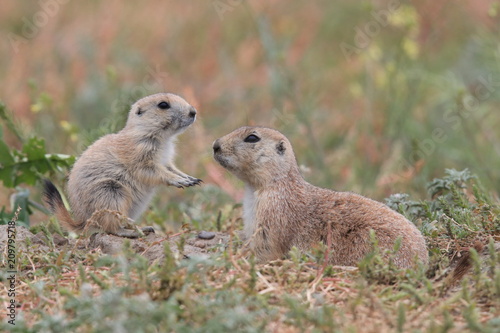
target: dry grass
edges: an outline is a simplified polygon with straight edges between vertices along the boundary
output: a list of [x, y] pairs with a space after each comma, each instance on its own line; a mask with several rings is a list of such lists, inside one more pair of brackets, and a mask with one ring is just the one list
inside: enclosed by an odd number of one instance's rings
[[[472, 221], [456, 219], [457, 227], [467, 226], [465, 232], [428, 219], [420, 221], [428, 243], [431, 259], [430, 266], [411, 270], [399, 270], [382, 262], [376, 251], [355, 267], [326, 266], [326, 245], [321, 245], [304, 254], [293, 248], [287, 259], [257, 265], [233, 231], [238, 228], [240, 209], [231, 209], [219, 228], [231, 235], [229, 244], [212, 247], [210, 258], [192, 257], [186, 260], [176, 251], [171, 251], [172, 239], [177, 239], [176, 245], [183, 254], [185, 232], [168, 235], [163, 239], [165, 259], [161, 262], [150, 262], [125, 242], [122, 252], [113, 256], [103, 254], [99, 249], [85, 250], [78, 246], [50, 246], [41, 252], [34, 245], [18, 251], [19, 281], [17, 288], [18, 316], [16, 327], [4, 326], [15, 332], [75, 331], [86, 332], [122, 330], [138, 332], [185, 331], [216, 332], [234, 331], [249, 332], [271, 331], [276, 332], [465, 332], [497, 332], [500, 328], [500, 227], [497, 204], [481, 202], [489, 196], [482, 192], [470, 192], [470, 186], [461, 190], [459, 197], [452, 187], [463, 184], [454, 177], [443, 177], [443, 183], [455, 184], [432, 200], [422, 203], [422, 207], [440, 203], [450, 217], [458, 207], [474, 212]], [[455, 264], [465, 261], [470, 263], [468, 271], [454, 271]], [[406, 211], [410, 218], [423, 212]], [[437, 206], [430, 212], [439, 212]], [[2, 261], [7, 259], [3, 250]]]
[[[497, 1], [433, 1], [404, 2], [360, 51], [347, 59], [342, 52], [341, 43], [355, 44], [356, 30], [375, 20], [371, 13], [387, 9], [390, 1], [363, 2], [349, 1], [222, 1], [189, 4], [173, 1], [121, 2], [69, 2], [59, 5], [43, 26], [30, 35], [26, 23], [43, 14], [42, 3], [4, 2], [0, 14], [1, 33], [0, 98], [12, 112], [23, 137], [44, 137], [49, 151], [78, 155], [86, 146], [104, 134], [120, 129], [130, 102], [152, 92], [169, 91], [182, 95], [200, 111], [198, 121], [179, 140], [178, 165], [187, 172], [206, 181], [201, 189], [162, 189], [143, 219], [166, 234], [178, 233], [184, 223], [194, 228], [230, 232], [240, 225], [241, 184], [216, 165], [211, 156], [211, 141], [246, 123], [276, 127], [290, 138], [306, 179], [319, 186], [358, 192], [380, 200], [396, 192], [410, 193], [414, 201], [404, 200], [392, 208], [402, 210], [426, 235], [433, 260], [427, 271], [396, 272], [378, 263], [376, 256], [351, 269], [324, 266], [321, 247], [304, 256], [292, 251], [289, 259], [258, 266], [237, 246], [215, 250], [212, 260], [181, 260], [169, 254], [166, 263], [151, 265], [128, 248], [115, 258], [95, 251], [51, 248], [48, 252], [19, 253], [18, 309], [21, 314], [15, 332], [199, 331], [346, 332], [500, 332], [500, 272], [498, 267], [499, 213], [497, 194], [500, 183], [498, 164], [500, 80]], [[426, 201], [425, 183], [449, 168], [471, 168], [485, 187], [479, 192], [448, 189]], [[483, 257], [470, 252], [473, 268], [457, 286], [445, 287], [450, 267], [478, 241], [485, 247]], [[20, 148], [20, 140], [2, 125], [3, 137], [10, 147]], [[7, 206], [14, 189], [0, 188], [0, 206]], [[44, 223], [48, 217], [38, 212], [31, 220]], [[219, 16], [216, 4], [229, 4], [228, 10]], [[11, 45], [13, 35], [25, 39], [18, 45]], [[50, 177], [63, 185], [64, 173]], [[33, 187], [31, 197], [37, 201], [40, 191]], [[1, 302], [8, 302], [2, 291]]]

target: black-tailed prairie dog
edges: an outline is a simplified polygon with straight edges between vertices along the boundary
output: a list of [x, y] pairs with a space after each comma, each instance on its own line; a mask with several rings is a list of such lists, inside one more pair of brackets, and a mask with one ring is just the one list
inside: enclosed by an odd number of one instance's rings
[[136, 219], [143, 213], [155, 192], [155, 188], [160, 185], [168, 185], [181, 188], [199, 184], [201, 180], [190, 176], [178, 170], [173, 163], [175, 138], [194, 122], [196, 117], [196, 109], [179, 96], [168, 93], [159, 93], [142, 98], [131, 106], [126, 126], [118, 133], [104, 136], [88, 147], [75, 163], [69, 175], [67, 191], [73, 217], [67, 212], [59, 193], [54, 185], [47, 180], [45, 186], [45, 200], [65, 228], [77, 232], [83, 231], [87, 226], [120, 236], [135, 237], [139, 235], [127, 222]]
[[316, 243], [331, 244], [329, 258], [330, 264], [351, 266], [356, 264], [373, 249], [369, 231], [374, 230], [380, 249], [392, 250], [398, 238], [401, 242], [399, 250], [395, 254], [394, 262], [400, 268], [413, 267], [418, 259], [425, 265], [428, 261], [428, 254], [424, 238], [416, 227], [404, 217], [383, 204], [354, 193], [334, 191], [313, 186], [304, 180], [300, 173], [291, 144], [285, 136], [276, 130], [262, 127], [242, 127], [215, 141], [213, 145], [214, 157], [221, 165], [235, 175], [245, 183], [245, 193], [243, 205], [244, 237], [250, 240], [250, 245], [260, 263], [281, 258], [294, 246], [304, 252]]

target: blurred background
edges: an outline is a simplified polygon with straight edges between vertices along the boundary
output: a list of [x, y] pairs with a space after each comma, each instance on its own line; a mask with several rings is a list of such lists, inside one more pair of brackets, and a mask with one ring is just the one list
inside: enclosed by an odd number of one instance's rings
[[[179, 138], [177, 164], [180, 169], [205, 181], [203, 187], [183, 190], [166, 187], [160, 190], [145, 219], [181, 223], [216, 219], [217, 211], [241, 198], [242, 184], [213, 161], [211, 151], [212, 141], [242, 125], [264, 125], [278, 129], [290, 138], [305, 178], [315, 185], [346, 191], [353, 191], [381, 200], [392, 193], [407, 192], [417, 199], [426, 197], [426, 183], [434, 177], [442, 176], [446, 168], [469, 169], [478, 176], [486, 189], [497, 193], [500, 188], [499, 156], [500, 152], [500, 1], [477, 0], [407, 1], [248, 1], [228, 0], [196, 2], [164, 1], [145, 1], [141, 2], [44, 0], [36, 2], [3, 1], [0, 13], [0, 78], [0, 98], [11, 112], [15, 124], [25, 138], [36, 136], [45, 140], [48, 152], [78, 155], [90, 144], [104, 134], [117, 131], [123, 126], [130, 104], [148, 94], [165, 91], [179, 94], [198, 109], [199, 117], [196, 123]], [[20, 150], [21, 140], [4, 126], [3, 137], [9, 147]], [[10, 196], [16, 189], [1, 187], [0, 206], [8, 206]], [[49, 175], [63, 187], [65, 172]], [[39, 185], [30, 189], [35, 200], [40, 201]], [[34, 220], [48, 219], [41, 212]]]

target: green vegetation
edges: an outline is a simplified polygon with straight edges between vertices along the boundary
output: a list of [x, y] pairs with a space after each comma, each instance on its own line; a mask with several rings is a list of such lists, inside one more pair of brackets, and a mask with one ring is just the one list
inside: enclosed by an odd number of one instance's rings
[[[13, 1], [2, 4], [0, 23], [5, 43], [0, 43], [0, 101], [0, 226], [13, 219], [16, 207], [22, 207], [17, 222], [49, 236], [49, 252], [41, 252], [32, 247], [18, 252], [18, 316], [15, 328], [3, 323], [1, 329], [17, 332], [98, 332], [119, 331], [148, 332], [252, 332], [263, 331], [354, 332], [381, 331], [404, 332], [500, 332], [500, 210], [499, 206], [500, 104], [500, 2], [467, 0], [459, 2], [425, 1], [212, 1], [189, 4], [181, 2], [67, 2], [52, 0], [34, 3]], [[48, 217], [40, 203], [40, 179], [47, 176], [63, 189], [68, 169], [85, 148], [102, 135], [121, 129], [131, 103], [142, 96], [161, 91], [177, 92], [199, 110], [197, 123], [179, 138], [177, 164], [184, 171], [205, 181], [201, 188], [181, 190], [163, 187], [141, 221], [170, 236], [187, 226], [195, 230], [217, 230], [233, 234], [241, 225], [241, 183], [217, 166], [211, 156], [211, 142], [242, 124], [274, 126], [290, 138], [305, 178], [315, 185], [360, 193], [383, 201], [412, 220], [426, 236], [431, 256], [431, 266], [404, 272], [382, 262], [376, 250], [354, 269], [325, 266], [323, 246], [303, 255], [293, 249], [288, 259], [260, 266], [240, 250], [240, 243], [215, 249], [212, 258], [183, 260], [166, 247], [167, 261], [151, 264], [126, 246], [118, 256], [57, 245], [50, 232], [61, 233], [55, 220]], [[450, 285], [450, 269], [462, 256], [470, 256], [473, 268], [459, 283]], [[5, 267], [6, 256], [1, 251], [0, 266]], [[5, 283], [6, 273], [1, 270], [0, 280]], [[1, 293], [2, 305], [9, 300]]]
[[20, 214], [18, 216], [18, 223], [21, 225], [29, 226], [29, 216], [32, 212], [32, 208], [38, 209], [46, 213], [49, 212], [42, 206], [29, 198], [29, 190], [18, 185], [35, 185], [47, 174], [53, 174], [69, 168], [73, 164], [75, 160], [73, 156], [58, 154], [47, 154], [44, 140], [34, 137], [25, 140], [14, 123], [4, 104], [0, 100], [0, 118], [23, 145], [21, 150], [10, 149], [3, 139], [3, 132], [0, 126], [0, 178], [5, 188], [15, 188], [16, 192], [12, 195], [11, 212], [6, 212], [6, 206], [2, 207], [0, 213], [0, 224], [7, 224], [10, 219], [14, 216], [14, 210], [21, 206]]
[[[393, 265], [383, 263], [377, 251], [367, 256], [357, 268], [331, 267], [324, 264], [324, 245], [302, 255], [293, 249], [288, 259], [257, 266], [252, 258], [243, 253], [237, 243], [214, 250], [210, 259], [182, 259], [165, 245], [166, 260], [152, 264], [125, 245], [122, 254], [115, 256], [102, 255], [99, 251], [85, 252], [76, 248], [54, 248], [46, 254], [29, 251], [19, 253], [19, 270], [23, 284], [19, 286], [20, 301], [25, 308], [15, 327], [4, 324], [4, 328], [16, 332], [103, 332], [119, 330], [138, 332], [258, 332], [278, 330], [328, 332], [365, 332], [368, 327], [382, 331], [406, 332], [415, 330], [429, 332], [496, 332], [500, 327], [500, 258], [498, 247], [500, 236], [499, 205], [475, 183], [473, 176], [467, 171], [448, 170], [446, 176], [429, 183], [430, 192], [435, 194], [432, 199], [417, 203], [407, 196], [391, 197], [387, 202], [398, 207], [418, 224], [427, 238], [431, 255], [431, 267], [412, 270], [399, 270]], [[473, 267], [461, 282], [449, 282], [450, 263], [470, 252]], [[225, 207], [231, 212], [222, 228], [224, 232], [233, 232], [235, 217], [241, 213], [233, 207]], [[486, 250], [477, 253], [474, 249], [466, 250], [475, 242], [480, 242]], [[218, 224], [215, 220], [208, 228], [215, 230]]]

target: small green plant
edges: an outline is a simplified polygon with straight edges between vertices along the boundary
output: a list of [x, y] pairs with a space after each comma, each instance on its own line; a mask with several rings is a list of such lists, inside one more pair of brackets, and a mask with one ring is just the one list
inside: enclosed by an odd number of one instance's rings
[[421, 231], [427, 236], [436, 237], [444, 232], [449, 238], [463, 239], [475, 235], [480, 229], [493, 230], [499, 229], [500, 221], [498, 217], [499, 206], [492, 203], [493, 201], [489, 194], [482, 190], [478, 184], [472, 182], [478, 178], [467, 169], [460, 171], [446, 168], [444, 177], [435, 179], [428, 183], [427, 188], [431, 199], [419, 201], [410, 200], [409, 194], [394, 194], [385, 200], [389, 207], [403, 214], [409, 219], [421, 227]]
[[20, 131], [13, 122], [11, 117], [4, 104], [0, 100], [0, 119], [2, 119], [6, 126], [17, 138], [22, 144], [22, 148], [19, 150], [9, 148], [3, 137], [2, 127], [0, 127], [0, 179], [6, 188], [13, 188], [17, 189], [11, 199], [10, 212], [7, 212], [5, 205], [0, 211], [0, 224], [5, 224], [12, 218], [13, 212], [17, 207], [21, 207], [21, 211], [18, 222], [23, 225], [29, 226], [29, 216], [32, 212], [32, 209], [37, 209], [42, 211], [46, 211], [43, 206], [35, 202], [29, 198], [30, 191], [22, 186], [35, 186], [44, 176], [65, 170], [71, 167], [75, 160], [74, 156], [59, 154], [47, 154], [44, 140], [36, 137], [32, 137], [28, 139], [24, 139]]
[[163, 299], [167, 299], [174, 292], [182, 287], [185, 281], [183, 272], [179, 269], [178, 260], [179, 260], [176, 255], [171, 249], [168, 243], [165, 241], [164, 248], [165, 259], [162, 265], [161, 269], [158, 273], [158, 277], [160, 280], [160, 286], [158, 291], [159, 293], [158, 298]]
[[380, 248], [374, 231], [370, 229], [370, 242], [373, 250], [363, 258], [358, 265], [361, 275], [370, 282], [385, 284], [393, 284], [398, 280], [398, 276], [402, 275], [403, 271], [396, 267], [393, 259], [400, 248], [401, 244], [401, 240], [399, 238], [395, 243], [393, 249], [389, 250]]

